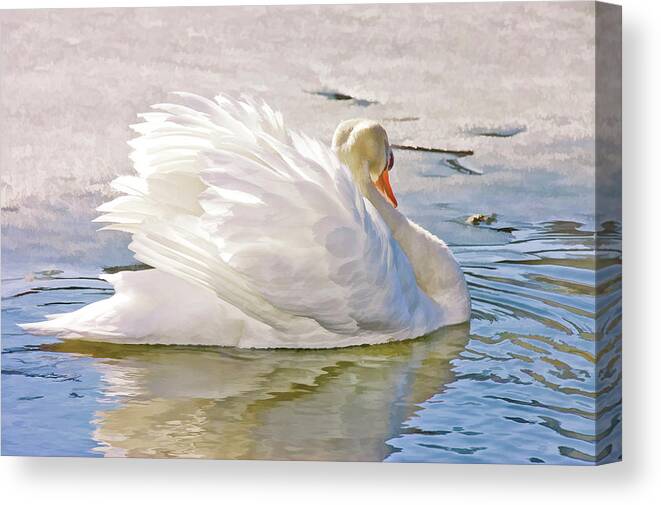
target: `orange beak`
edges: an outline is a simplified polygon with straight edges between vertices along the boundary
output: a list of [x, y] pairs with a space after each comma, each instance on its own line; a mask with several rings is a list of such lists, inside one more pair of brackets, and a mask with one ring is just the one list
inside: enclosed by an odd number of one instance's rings
[[395, 208], [399, 205], [390, 184], [389, 177], [389, 170], [384, 170], [375, 183], [376, 188], [386, 197]]

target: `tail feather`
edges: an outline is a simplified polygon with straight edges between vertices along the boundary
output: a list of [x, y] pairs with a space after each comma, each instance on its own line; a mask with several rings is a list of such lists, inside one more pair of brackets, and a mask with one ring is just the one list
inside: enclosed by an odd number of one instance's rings
[[124, 272], [101, 276], [114, 287], [115, 295], [93, 303], [72, 312], [49, 315], [45, 321], [18, 324], [23, 330], [42, 336], [56, 336], [63, 339], [78, 339], [118, 343], [149, 344], [237, 345], [245, 332], [243, 318], [222, 302], [210, 291], [177, 277], [161, 271], [151, 270]]

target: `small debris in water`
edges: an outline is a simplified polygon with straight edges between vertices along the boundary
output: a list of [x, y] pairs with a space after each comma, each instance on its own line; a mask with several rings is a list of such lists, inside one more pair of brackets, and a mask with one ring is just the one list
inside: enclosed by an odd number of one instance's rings
[[466, 219], [466, 223], [476, 226], [482, 223], [487, 224], [491, 224], [497, 220], [497, 215], [494, 213], [490, 215], [483, 214], [479, 212], [478, 214], [474, 214], [470, 216]]
[[36, 395], [38, 396], [27, 396], [19, 397], [18, 400], [21, 401], [28, 401], [40, 399], [44, 398], [44, 396], [40, 395]]
[[400, 150], [408, 150], [412, 151], [445, 154], [456, 156], [457, 158], [469, 156], [473, 155], [475, 151], [469, 150], [456, 150], [439, 148], [435, 148], [425, 147], [414, 145], [392, 144], [391, 145], [392, 148]]
[[350, 95], [334, 91], [330, 91], [318, 90], [316, 91], [307, 91], [307, 93], [324, 97], [329, 100], [340, 101], [351, 101], [357, 105], [364, 107], [375, 104], [379, 102], [370, 100], [357, 98]]
[[107, 274], [113, 274], [124, 271], [137, 271], [151, 269], [154, 267], [141, 263], [136, 264], [104, 267], [103, 272]]
[[469, 163], [462, 160], [461, 162], [457, 159], [447, 159], [442, 163], [458, 172], [467, 174], [472, 175], [483, 175], [482, 171], [478, 169], [470, 167]]
[[496, 231], [507, 233], [513, 233], [514, 231], [518, 231], [518, 228], [512, 227], [502, 227], [500, 228], [496, 228]]

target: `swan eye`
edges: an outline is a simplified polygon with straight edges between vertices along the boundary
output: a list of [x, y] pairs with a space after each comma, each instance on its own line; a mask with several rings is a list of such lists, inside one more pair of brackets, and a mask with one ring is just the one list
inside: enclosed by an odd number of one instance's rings
[[393, 168], [394, 164], [394, 156], [392, 152], [392, 150], [389, 154], [388, 161], [386, 168], [389, 171]]

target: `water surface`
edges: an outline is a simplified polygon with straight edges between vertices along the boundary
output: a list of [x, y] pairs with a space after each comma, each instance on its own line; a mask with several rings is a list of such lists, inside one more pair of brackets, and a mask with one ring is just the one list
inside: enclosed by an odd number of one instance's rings
[[[21, 331], [14, 323], [41, 319], [45, 314], [66, 311], [110, 295], [109, 285], [91, 276], [68, 276], [67, 272], [47, 271], [30, 280], [4, 278], [3, 323], [3, 452], [7, 454], [344, 460], [542, 463], [584, 464], [620, 458], [621, 407], [618, 394], [621, 380], [619, 300], [620, 269], [616, 251], [600, 262], [600, 286], [595, 285], [594, 233], [575, 222], [547, 222], [509, 233], [503, 244], [454, 246], [470, 286], [473, 314], [469, 324], [443, 329], [415, 341], [323, 351], [257, 350], [156, 346], [127, 346], [36, 338]], [[604, 296], [603, 328], [595, 328], [595, 293]]]

